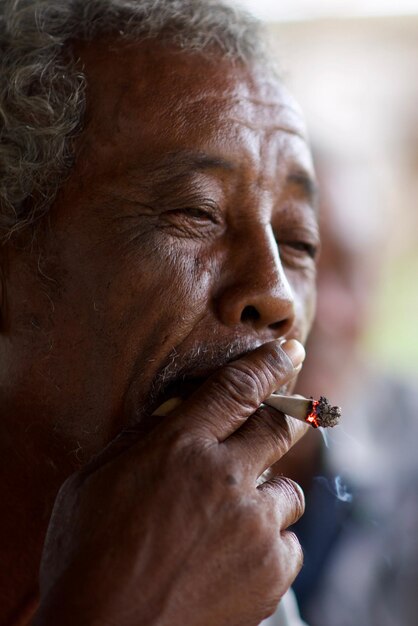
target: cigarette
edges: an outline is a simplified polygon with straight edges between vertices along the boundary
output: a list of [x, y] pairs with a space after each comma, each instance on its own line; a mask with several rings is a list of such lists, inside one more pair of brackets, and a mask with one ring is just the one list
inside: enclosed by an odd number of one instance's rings
[[272, 407], [294, 418], [312, 425], [313, 428], [324, 427], [333, 427], [337, 425], [341, 417], [341, 408], [337, 406], [332, 406], [327, 399], [323, 396], [318, 400], [304, 398], [303, 396], [286, 396], [273, 394], [264, 401], [264, 404]]
[[[341, 416], [341, 411], [340, 407], [332, 406], [325, 397], [321, 396], [319, 400], [308, 399], [301, 396], [286, 396], [273, 394], [264, 401], [264, 404], [271, 406], [294, 418], [312, 425], [313, 428], [324, 427], [333, 427], [338, 424]], [[154, 415], [165, 416], [167, 415], [181, 404], [183, 400], [178, 397], [174, 397], [163, 403], [154, 413]]]
[[166, 401], [162, 404], [154, 411], [152, 415], [164, 417], [170, 413], [176, 408], [182, 404], [183, 400], [179, 397], [173, 397]]

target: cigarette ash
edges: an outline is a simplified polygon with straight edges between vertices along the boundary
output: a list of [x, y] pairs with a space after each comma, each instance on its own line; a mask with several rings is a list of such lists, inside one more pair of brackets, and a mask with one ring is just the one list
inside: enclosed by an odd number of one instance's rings
[[341, 408], [336, 406], [331, 406], [326, 397], [321, 396], [319, 400], [312, 400], [312, 410], [305, 420], [315, 428], [322, 427], [333, 427], [337, 425], [341, 417]]

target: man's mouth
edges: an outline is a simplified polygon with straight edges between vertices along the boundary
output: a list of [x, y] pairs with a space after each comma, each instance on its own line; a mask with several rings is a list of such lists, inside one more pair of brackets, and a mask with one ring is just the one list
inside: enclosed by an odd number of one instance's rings
[[[148, 401], [141, 412], [143, 417], [158, 413], [158, 408], [169, 400], [174, 398], [178, 399], [178, 404], [186, 400], [207, 381], [210, 376], [227, 364], [258, 348], [260, 343], [241, 341], [234, 341], [225, 346], [217, 345], [210, 345], [203, 348], [199, 346], [189, 354], [181, 357], [174, 350], [167, 360], [167, 364], [161, 369], [154, 382]], [[277, 390], [281, 393], [286, 393], [286, 385]]]
[[179, 379], [175, 380], [168, 384], [153, 404], [152, 413], [158, 415], [165, 415], [167, 411], [160, 412], [159, 409], [162, 405], [166, 405], [170, 401], [174, 399], [177, 400], [173, 408], [183, 402], [202, 386], [207, 379], [213, 372], [205, 376], [184, 376]]
[[[177, 407], [201, 387], [210, 375], [203, 377], [188, 377], [182, 380], [172, 381], [156, 401], [152, 411], [153, 415], [165, 416]], [[277, 389], [275, 393], [286, 394], [287, 392], [287, 385], [284, 385]]]

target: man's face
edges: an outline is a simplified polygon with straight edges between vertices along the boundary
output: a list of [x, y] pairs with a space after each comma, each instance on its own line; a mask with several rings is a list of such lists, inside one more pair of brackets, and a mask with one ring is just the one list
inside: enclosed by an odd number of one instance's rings
[[298, 108], [283, 88], [260, 68], [249, 69], [218, 58], [209, 59], [153, 44], [95, 43], [78, 47], [88, 79], [88, 104], [86, 128], [77, 142], [77, 162], [53, 206], [34, 247], [10, 252], [7, 273], [7, 346], [4, 350], [14, 385], [8, 395], [15, 413], [65, 446], [78, 462], [86, 460], [128, 423], [139, 419], [167, 397], [188, 392], [183, 379], [203, 378], [226, 361], [277, 337], [306, 339], [314, 311], [315, 250], [318, 240], [316, 217], [312, 204], [312, 165]]

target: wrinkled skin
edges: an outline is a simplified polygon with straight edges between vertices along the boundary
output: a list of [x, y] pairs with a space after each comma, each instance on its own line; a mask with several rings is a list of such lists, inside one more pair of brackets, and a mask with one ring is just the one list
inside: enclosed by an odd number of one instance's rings
[[[77, 47], [88, 77], [87, 125], [77, 142], [77, 162], [31, 246], [8, 244], [2, 251], [3, 282], [0, 380], [2, 396], [2, 482], [8, 510], [1, 521], [5, 600], [2, 604], [11, 613], [36, 587], [37, 570], [53, 502], [64, 479], [85, 464], [128, 425], [131, 433], [117, 440], [86, 474], [77, 474], [64, 487], [57, 502], [42, 571], [42, 607], [36, 624], [57, 623], [57, 607], [72, 606], [71, 624], [103, 623], [103, 610], [110, 624], [230, 624], [256, 624], [272, 610], [300, 567], [300, 552], [291, 535], [281, 532], [302, 513], [299, 489], [285, 480], [271, 481], [263, 501], [254, 485], [257, 475], [281, 456], [303, 432], [304, 426], [288, 426], [278, 414], [252, 415], [264, 397], [280, 386], [290, 387], [296, 371], [278, 344], [285, 338], [305, 341], [314, 312], [315, 251], [319, 242], [312, 193], [312, 165], [298, 108], [283, 88], [259, 67], [250, 68], [154, 44], [95, 43]], [[221, 369], [202, 390], [203, 404], [192, 398], [148, 435], [151, 411], [164, 399], [165, 383], [178, 380], [180, 374], [204, 377], [245, 353], [243, 368]], [[131, 589], [129, 594], [113, 592], [115, 576]], [[14, 557], [23, 540], [27, 546], [24, 563]], [[230, 438], [237, 443], [230, 457], [221, 446]], [[74, 588], [88, 589], [74, 609]], [[64, 526], [66, 533], [62, 554], [57, 528]], [[243, 594], [260, 600], [251, 608], [242, 599]], [[147, 595], [138, 599], [132, 591], [145, 585]], [[149, 606], [163, 606], [159, 622]], [[235, 492], [227, 505], [232, 488], [225, 477], [232, 475]], [[193, 550], [196, 536], [205, 537], [200, 548]], [[92, 526], [98, 540], [90, 542]]]

